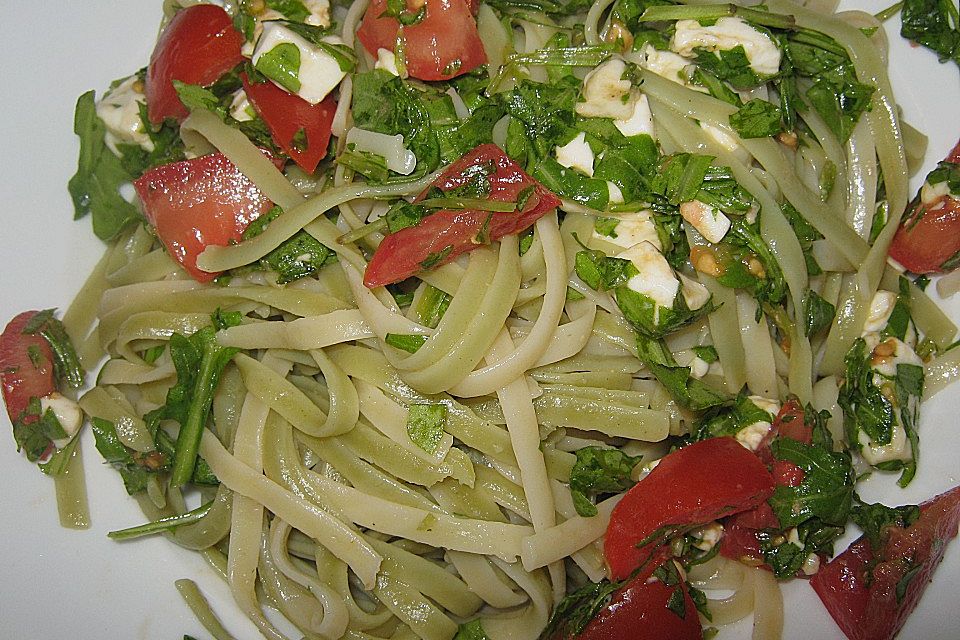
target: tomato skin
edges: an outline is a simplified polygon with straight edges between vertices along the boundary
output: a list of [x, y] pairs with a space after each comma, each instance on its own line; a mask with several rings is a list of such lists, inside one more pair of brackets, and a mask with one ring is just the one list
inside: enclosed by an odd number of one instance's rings
[[[920, 517], [908, 528], [891, 527], [885, 532], [883, 547], [875, 553], [865, 535], [855, 541], [848, 549], [823, 566], [810, 583], [837, 624], [850, 640], [891, 640], [902, 627], [918, 603], [933, 573], [943, 558], [947, 542], [956, 536], [960, 517], [960, 486], [920, 504]], [[898, 601], [897, 587], [910, 567], [920, 566]], [[870, 566], [873, 566], [872, 581], [868, 580]]]
[[945, 272], [942, 265], [960, 250], [960, 201], [948, 195], [943, 195], [930, 205], [918, 202], [905, 218], [898, 229], [890, 246], [889, 255], [909, 271], [919, 274]]
[[[422, 264], [432, 254], [439, 254], [450, 247], [444, 259], [437, 262], [438, 266], [480, 246], [474, 239], [486, 228], [492, 242], [526, 229], [538, 219], [559, 205], [559, 199], [527, 174], [496, 145], [489, 143], [479, 146], [454, 163], [435, 180], [432, 186], [446, 192], [467, 183], [466, 171], [479, 164], [494, 163], [495, 171], [489, 178], [489, 200], [503, 202], [515, 202], [521, 191], [532, 185], [534, 189], [521, 212], [493, 212], [470, 210], [441, 210], [427, 216], [418, 224], [387, 235], [374, 254], [364, 274], [364, 285], [371, 288], [401, 281], [423, 270]], [[417, 199], [423, 199], [428, 190]]]
[[[7, 325], [0, 337], [0, 381], [3, 398], [11, 423], [19, 420], [25, 424], [36, 421], [39, 416], [25, 413], [32, 398], [41, 398], [57, 390], [54, 374], [53, 353], [49, 344], [40, 334], [24, 334], [23, 329], [39, 311], [25, 311], [14, 317]], [[37, 365], [30, 356], [31, 351], [36, 356]]]
[[[331, 133], [331, 125], [338, 104], [330, 96], [314, 106], [296, 95], [288, 93], [271, 82], [251, 83], [244, 73], [242, 79], [245, 92], [250, 102], [266, 123], [271, 132], [273, 139], [294, 162], [308, 173], [313, 173], [319, 163], [327, 154]], [[297, 149], [294, 144], [295, 137], [301, 129], [305, 133], [307, 144], [306, 149]]]
[[194, 279], [200, 282], [210, 281], [219, 274], [201, 271], [197, 266], [197, 256], [209, 245], [223, 246], [242, 240], [242, 233], [251, 222], [271, 208], [272, 204], [246, 176], [223, 154], [217, 153], [159, 166], [149, 170], [133, 183], [144, 206], [144, 213], [172, 257], [180, 263]]
[[[960, 251], [960, 200], [947, 194], [928, 204], [921, 201], [918, 195], [905, 214], [890, 246], [889, 255], [906, 269], [916, 274], [931, 273], [941, 273], [951, 270], [942, 266]], [[956, 164], [960, 162], [960, 140], [945, 158], [945, 162]]]
[[624, 579], [637, 567], [645, 564], [648, 560], [662, 558], [667, 549], [663, 546], [657, 547], [651, 543], [639, 548], [638, 544], [662, 527], [671, 526], [690, 528], [755, 507], [765, 501], [774, 491], [773, 478], [758, 457], [730, 437], [720, 437], [700, 441], [673, 452], [662, 458], [656, 467], [625, 494], [612, 513], [604, 545], [604, 552], [613, 580]]
[[[403, 36], [405, 40], [406, 68], [410, 76], [423, 80], [446, 80], [468, 72], [487, 62], [471, 7], [467, 0], [426, 0], [426, 16], [417, 24], [403, 27]], [[387, 0], [372, 0], [361, 23], [357, 36], [366, 49], [376, 58], [379, 48], [395, 51], [400, 25], [394, 17], [379, 17], [387, 9]], [[443, 72], [456, 63], [459, 59], [459, 65], [449, 74]]]
[[149, 120], [156, 124], [162, 123], [165, 118], [172, 117], [181, 120], [188, 115], [188, 111], [178, 98], [171, 81], [177, 80], [190, 84], [207, 86], [215, 82], [225, 73], [243, 61], [241, 50], [244, 41], [243, 37], [234, 27], [231, 18], [223, 8], [209, 4], [200, 4], [181, 9], [166, 26], [159, 38], [150, 59], [146, 77], [146, 94]]
[[[639, 576], [614, 593], [610, 601], [576, 638], [580, 640], [701, 640], [703, 634], [696, 608], [685, 582], [681, 581], [679, 585], [672, 587], [658, 581], [649, 581]], [[682, 618], [666, 607], [676, 587], [683, 590], [685, 616]]]

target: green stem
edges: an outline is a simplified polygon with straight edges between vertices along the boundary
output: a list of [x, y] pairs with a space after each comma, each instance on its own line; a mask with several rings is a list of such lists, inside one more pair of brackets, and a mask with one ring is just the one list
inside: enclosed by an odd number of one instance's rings
[[376, 220], [338, 237], [337, 242], [342, 245], [352, 243], [365, 237], [372, 233], [385, 229], [387, 225], [385, 218], [380, 218]]
[[179, 432], [176, 445], [176, 452], [170, 479], [171, 485], [179, 487], [188, 483], [192, 478], [198, 455], [200, 442], [218, 378], [216, 367], [216, 361], [221, 348], [213, 345], [204, 351], [195, 385], [193, 398], [186, 419]]
[[430, 208], [468, 210], [475, 210], [495, 212], [514, 212], [517, 207], [517, 202], [507, 202], [476, 198], [439, 197], [435, 198], [429, 198], [415, 204]]
[[173, 530], [183, 525], [195, 523], [208, 513], [213, 503], [212, 500], [197, 508], [182, 514], [171, 516], [141, 525], [120, 530], [112, 531], [107, 534], [109, 538], [117, 540], [126, 540]]
[[903, 6], [904, 2], [901, 1], [875, 14], [874, 17], [882, 23], [899, 13]]
[[640, 23], [647, 22], [672, 21], [688, 19], [702, 21], [737, 16], [755, 24], [778, 29], [793, 29], [797, 26], [793, 16], [780, 14], [743, 7], [733, 4], [709, 5], [660, 5], [647, 8], [639, 19]]

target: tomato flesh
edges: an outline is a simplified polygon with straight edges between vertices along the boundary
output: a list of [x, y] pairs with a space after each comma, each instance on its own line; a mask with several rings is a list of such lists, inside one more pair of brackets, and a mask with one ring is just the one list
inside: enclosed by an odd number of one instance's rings
[[[319, 163], [327, 154], [331, 133], [331, 126], [337, 105], [332, 97], [328, 97], [316, 105], [312, 105], [298, 96], [288, 93], [271, 82], [253, 83], [244, 75], [243, 84], [245, 92], [250, 102], [263, 119], [270, 130], [275, 142], [294, 162], [308, 173], [313, 173]], [[305, 139], [305, 145], [296, 139], [301, 132]]]
[[726, 516], [753, 508], [763, 503], [774, 492], [774, 481], [766, 467], [757, 456], [730, 437], [720, 437], [697, 442], [665, 456], [652, 471], [625, 494], [612, 513], [604, 545], [604, 552], [613, 580], [624, 579], [637, 567], [663, 556], [667, 551], [664, 540], [656, 540], [637, 546], [663, 527], [677, 527], [682, 531]]
[[[412, 77], [424, 80], [446, 80], [468, 72], [488, 61], [486, 57], [470, 4], [465, 0], [426, 0], [426, 15], [419, 23], [403, 27], [407, 73]], [[396, 18], [381, 16], [387, 8], [387, 0], [372, 0], [356, 35], [364, 46], [376, 58], [379, 48], [395, 51], [400, 24]]]
[[[659, 580], [649, 581], [638, 577], [613, 594], [610, 601], [576, 638], [580, 640], [700, 640], [703, 634], [697, 611], [686, 584], [683, 580], [677, 586], [669, 586]], [[682, 589], [684, 617], [680, 616], [667, 606], [676, 589]]]
[[0, 381], [3, 398], [11, 422], [20, 421], [26, 425], [36, 420], [39, 416], [25, 413], [32, 398], [43, 398], [56, 390], [52, 350], [48, 342], [38, 334], [24, 334], [23, 330], [38, 311], [27, 311], [17, 315], [7, 325], [0, 337]]
[[189, 112], [179, 99], [172, 83], [174, 79], [189, 84], [208, 86], [244, 60], [240, 51], [245, 39], [234, 27], [231, 18], [223, 8], [209, 4], [198, 4], [179, 10], [162, 32], [151, 56], [146, 77], [146, 96], [149, 120], [157, 125], [170, 116], [181, 121]]
[[[478, 166], [493, 164], [493, 172], [488, 177], [489, 193], [487, 200], [502, 202], [516, 202], [523, 190], [534, 187], [521, 212], [493, 212], [473, 210], [440, 210], [425, 217], [415, 226], [405, 228], [386, 236], [372, 257], [364, 276], [364, 285], [371, 288], [401, 281], [425, 269], [424, 263], [430, 261], [432, 256], [444, 256], [429, 266], [438, 266], [452, 260], [461, 254], [483, 246], [477, 240], [479, 235], [487, 234], [492, 242], [526, 229], [538, 219], [559, 205], [559, 199], [539, 183], [528, 175], [496, 145], [488, 143], [479, 146], [455, 162], [434, 181], [433, 186], [445, 192], [455, 189], [474, 179], [470, 175], [470, 170]], [[419, 196], [424, 197], [429, 189]]]
[[885, 531], [883, 547], [876, 553], [865, 536], [858, 539], [845, 551], [823, 566], [810, 583], [844, 634], [851, 640], [891, 640], [902, 627], [918, 603], [934, 571], [943, 558], [947, 542], [956, 536], [960, 517], [960, 486], [920, 504], [920, 517], [909, 527], [890, 527]]
[[223, 154], [217, 153], [159, 166], [148, 171], [133, 184], [144, 205], [144, 213], [172, 257], [183, 266], [192, 277], [201, 283], [211, 280], [219, 274], [202, 271], [197, 266], [197, 258], [207, 246], [224, 246], [241, 240], [243, 232], [250, 223], [271, 208], [272, 204], [248, 178]]

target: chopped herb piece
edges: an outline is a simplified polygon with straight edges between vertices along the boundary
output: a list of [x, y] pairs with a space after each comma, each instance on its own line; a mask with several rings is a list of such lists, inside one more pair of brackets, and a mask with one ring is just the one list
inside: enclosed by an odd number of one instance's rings
[[409, 406], [407, 422], [407, 432], [412, 442], [428, 453], [432, 454], [436, 451], [444, 436], [448, 410], [445, 404], [424, 404], [416, 403]]
[[412, 334], [399, 334], [387, 333], [385, 337], [385, 343], [398, 349], [411, 353], [416, 353], [423, 344], [427, 341], [427, 336]]
[[576, 450], [576, 461], [570, 475], [570, 488], [578, 514], [584, 517], [597, 515], [597, 509], [590, 499], [601, 494], [609, 494], [625, 491], [634, 485], [631, 475], [632, 470], [641, 460], [640, 456], [635, 457], [627, 455], [618, 449], [610, 449], [592, 446]]
[[779, 107], [769, 102], [758, 98], [747, 102], [729, 117], [729, 123], [741, 138], [747, 139], [773, 136], [781, 132], [781, 111]]
[[811, 289], [807, 291], [803, 299], [804, 323], [804, 332], [807, 337], [812, 336], [817, 334], [829, 327], [832, 323], [836, 313], [836, 309], [834, 305], [824, 299]]

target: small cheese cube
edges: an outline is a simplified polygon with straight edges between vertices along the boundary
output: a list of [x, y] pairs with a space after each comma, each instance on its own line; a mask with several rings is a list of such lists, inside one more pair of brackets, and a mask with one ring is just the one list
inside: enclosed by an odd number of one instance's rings
[[[311, 104], [316, 104], [323, 100], [344, 78], [345, 74], [336, 58], [320, 47], [315, 45], [278, 22], [266, 22], [262, 34], [258, 41], [252, 57], [253, 64], [276, 84], [299, 96]], [[272, 54], [283, 45], [294, 45], [299, 53], [299, 67], [292, 69], [300, 86], [294, 91], [284, 86], [284, 82], [289, 85], [289, 81], [282, 78], [271, 77], [260, 65], [265, 55]], [[322, 39], [330, 44], [343, 44], [342, 40], [335, 36], [328, 36]]]
[[585, 101], [576, 104], [575, 109], [578, 114], [585, 117], [601, 117], [628, 120], [633, 114], [635, 101], [639, 99], [639, 95], [632, 94], [630, 81], [621, 78], [627, 66], [622, 59], [614, 57], [608, 60], [586, 75], [583, 82], [582, 94]]
[[698, 200], [693, 200], [680, 204], [680, 213], [684, 220], [688, 222], [708, 241], [715, 244], [720, 242], [729, 230], [731, 222], [727, 216], [717, 209]]
[[651, 242], [643, 241], [631, 247], [617, 256], [631, 261], [639, 273], [628, 280], [627, 285], [630, 289], [651, 299], [659, 306], [672, 308], [680, 287], [680, 283], [671, 267], [665, 258]]
[[395, 76], [401, 76], [399, 69], [398, 71], [396, 56], [393, 51], [383, 48], [379, 48], [377, 52], [377, 60], [374, 66], [377, 69], [383, 70], [388, 72]]
[[714, 25], [704, 26], [695, 20], [681, 20], [676, 23], [676, 29], [669, 48], [687, 58], [694, 57], [694, 49], [705, 49], [710, 51], [727, 50], [742, 46], [752, 69], [757, 75], [765, 76], [778, 74], [782, 55], [780, 49], [771, 37], [753, 27], [739, 17], [721, 17]]
[[637, 99], [633, 102], [633, 111], [629, 117], [625, 119], [615, 119], [614, 124], [623, 135], [628, 137], [642, 134], [646, 134], [655, 138], [653, 119], [648, 100], [646, 95], [640, 94]]
[[565, 167], [574, 169], [590, 177], [593, 177], [593, 166], [595, 158], [594, 154], [589, 145], [585, 139], [585, 135], [582, 131], [573, 139], [565, 145], [555, 147], [555, 153], [558, 163]]

